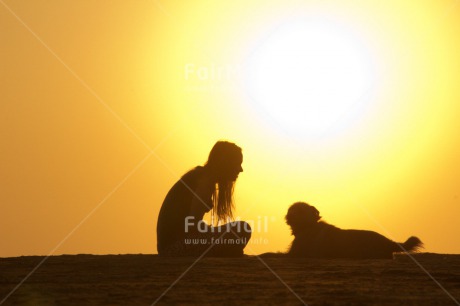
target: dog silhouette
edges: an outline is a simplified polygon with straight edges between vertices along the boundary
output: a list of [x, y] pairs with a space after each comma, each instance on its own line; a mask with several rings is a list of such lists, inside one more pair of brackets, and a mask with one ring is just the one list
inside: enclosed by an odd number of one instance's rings
[[289, 207], [285, 220], [287, 224], [291, 227], [292, 235], [295, 237], [286, 256], [294, 257], [317, 258], [344, 258], [367, 259], [376, 259], [393, 258], [393, 253], [398, 252], [410, 252], [417, 251], [423, 247], [423, 243], [416, 237], [410, 237], [405, 243], [398, 243], [391, 240], [376, 232], [364, 230], [349, 230], [341, 229], [322, 221], [319, 212], [315, 207], [303, 202], [297, 202]]

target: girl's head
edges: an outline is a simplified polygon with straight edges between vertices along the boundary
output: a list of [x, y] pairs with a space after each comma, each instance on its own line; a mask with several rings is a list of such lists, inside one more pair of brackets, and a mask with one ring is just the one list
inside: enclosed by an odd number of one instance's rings
[[217, 186], [213, 195], [214, 209], [214, 214], [217, 220], [222, 220], [226, 221], [227, 218], [233, 218], [233, 195], [234, 185], [239, 173], [243, 171], [242, 166], [243, 157], [241, 148], [233, 143], [225, 141], [218, 141], [211, 150], [207, 162], [205, 166], [209, 171], [212, 177], [216, 180]]
[[227, 141], [218, 141], [213, 147], [210, 152], [206, 166], [218, 182], [223, 182], [234, 181], [238, 178], [239, 173], [243, 171], [242, 167], [243, 157], [241, 148], [235, 144]]

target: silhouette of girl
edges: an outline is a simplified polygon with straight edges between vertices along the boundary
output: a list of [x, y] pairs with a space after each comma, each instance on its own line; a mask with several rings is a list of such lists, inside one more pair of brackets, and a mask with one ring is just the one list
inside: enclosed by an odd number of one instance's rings
[[243, 157], [241, 148], [233, 143], [225, 141], [218, 141], [211, 150], [208, 160], [204, 166], [198, 166], [186, 173], [169, 191], [160, 209], [157, 226], [157, 245], [158, 253], [162, 256], [200, 256], [206, 252], [206, 256], [243, 256], [243, 250], [251, 236], [251, 230], [248, 223], [241, 221], [235, 221], [217, 227], [209, 226], [202, 220], [205, 213], [211, 210], [215, 221], [230, 221], [233, 217], [233, 195], [234, 185], [239, 173], [243, 171], [242, 166]]

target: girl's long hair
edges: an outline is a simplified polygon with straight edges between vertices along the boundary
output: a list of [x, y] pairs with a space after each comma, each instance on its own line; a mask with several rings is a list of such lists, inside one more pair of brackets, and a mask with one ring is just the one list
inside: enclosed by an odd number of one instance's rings
[[[212, 196], [213, 202], [213, 218], [216, 223], [220, 221], [227, 221], [228, 219], [232, 220], [233, 218], [234, 201], [233, 196], [235, 181], [226, 179], [218, 179], [215, 189]], [[227, 170], [228, 172], [228, 163], [233, 159], [239, 158], [242, 154], [242, 149], [233, 143], [225, 141], [218, 141], [211, 150], [206, 166], [218, 177]]]
[[218, 182], [216, 188], [213, 194], [213, 204], [214, 208], [213, 213], [213, 218], [216, 222], [223, 221], [233, 220], [233, 215], [234, 203], [233, 194], [235, 182], [233, 181], [227, 181], [223, 182]]

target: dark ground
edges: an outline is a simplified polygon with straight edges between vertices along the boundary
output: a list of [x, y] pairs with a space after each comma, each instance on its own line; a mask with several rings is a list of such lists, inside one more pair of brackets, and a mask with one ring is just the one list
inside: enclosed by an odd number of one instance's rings
[[304, 303], [311, 305], [459, 305], [460, 297], [460, 255], [425, 254], [414, 255], [422, 268], [406, 255], [399, 255], [393, 260], [324, 260], [246, 257], [235, 259], [203, 258], [190, 268], [195, 260], [184, 258], [161, 258], [156, 255], [69, 255], [49, 257], [12, 295], [8, 295], [45, 257], [30, 257], [0, 258], [0, 301], [5, 305], [138, 305], [191, 304], [204, 305], [219, 304], [300, 305]]

